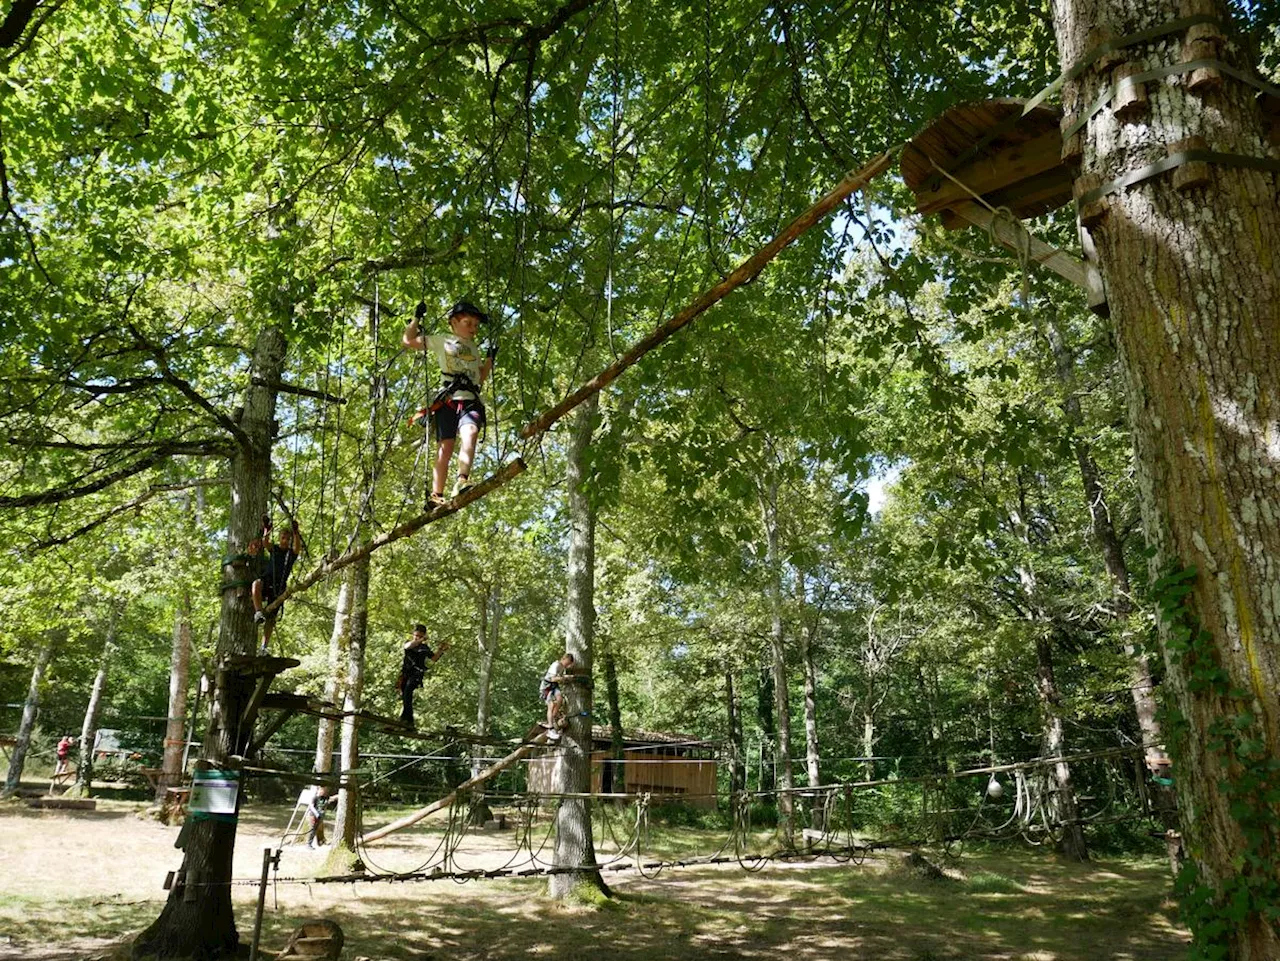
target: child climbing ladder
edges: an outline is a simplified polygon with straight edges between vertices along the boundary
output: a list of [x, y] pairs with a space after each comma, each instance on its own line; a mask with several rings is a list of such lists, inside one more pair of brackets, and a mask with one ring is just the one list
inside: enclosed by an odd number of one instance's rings
[[427, 307], [420, 302], [402, 337], [402, 346], [407, 350], [432, 351], [439, 365], [444, 382], [428, 406], [415, 415], [414, 422], [429, 417], [438, 442], [428, 506], [446, 503], [444, 491], [456, 439], [462, 438], [458, 453], [458, 476], [453, 492], [455, 497], [472, 486], [470, 475], [478, 437], [486, 422], [485, 408], [480, 398], [481, 388], [491, 372], [498, 348], [491, 344], [483, 356], [474, 342], [479, 326], [488, 320], [483, 311], [467, 301], [459, 301], [447, 312], [451, 333], [426, 335], [420, 326]]

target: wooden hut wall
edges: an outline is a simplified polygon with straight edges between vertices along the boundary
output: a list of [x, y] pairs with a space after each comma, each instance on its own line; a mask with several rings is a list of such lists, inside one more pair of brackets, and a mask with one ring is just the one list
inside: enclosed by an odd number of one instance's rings
[[[627, 751], [622, 765], [626, 792], [632, 794], [649, 792], [659, 801], [664, 796], [683, 799], [695, 807], [714, 809], [717, 803], [717, 763], [714, 759], [680, 756], [677, 749], [657, 748], [643, 751]], [[528, 791], [532, 793], [552, 793], [555, 756], [547, 755], [529, 760], [527, 774]], [[603, 779], [603, 763], [608, 757], [608, 751], [599, 749], [592, 752], [591, 791], [601, 792]]]

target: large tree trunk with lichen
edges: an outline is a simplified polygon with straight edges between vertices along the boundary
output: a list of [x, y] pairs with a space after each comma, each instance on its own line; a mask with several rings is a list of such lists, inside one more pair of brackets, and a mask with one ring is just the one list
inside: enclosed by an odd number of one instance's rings
[[154, 798], [156, 804], [164, 804], [167, 788], [179, 785], [183, 777], [182, 762], [186, 745], [187, 702], [192, 644], [191, 605], [189, 592], [184, 588], [179, 597], [175, 614], [171, 650], [168, 707], [163, 746], [161, 772], [157, 780]]
[[37, 655], [14, 747], [10, 753], [5, 785], [0, 797], [12, 797], [20, 785], [26, 757], [39, 711], [40, 697], [44, 676], [53, 657], [57, 642], [66, 634], [64, 629], [56, 635], [52, 632], [46, 633], [46, 638]]
[[[591, 671], [595, 615], [594, 598], [594, 556], [595, 508], [589, 491], [585, 489], [587, 458], [598, 402], [594, 396], [575, 411], [567, 458], [568, 511], [570, 526], [567, 578], [565, 649], [575, 657], [573, 673], [583, 678], [562, 686], [568, 723], [558, 744], [552, 779], [557, 793], [586, 794], [591, 792], [590, 756], [593, 744], [589, 714], [592, 706]], [[582, 889], [610, 893], [596, 867], [589, 799], [583, 797], [561, 798], [555, 816], [556, 836], [553, 865], [562, 872], [551, 876], [548, 890], [555, 899], [566, 899]]]
[[[134, 941], [133, 955], [166, 958], [211, 958], [232, 953], [238, 944], [230, 887], [236, 831], [236, 818], [220, 816], [198, 818], [192, 814], [184, 827], [185, 855], [161, 915]], [[258, 534], [261, 517], [267, 508], [271, 473], [270, 460], [276, 402], [275, 390], [267, 385], [280, 382], [287, 342], [280, 328], [268, 327], [259, 334], [255, 346], [239, 426], [241, 433], [230, 462], [231, 505], [228, 521], [229, 582], [246, 581], [247, 561], [242, 558], [250, 541]], [[240, 722], [252, 693], [252, 682], [231, 670], [219, 669], [210, 699], [209, 723], [198, 765], [203, 768], [225, 769], [232, 755], [242, 754], [251, 738], [252, 728]], [[252, 602], [247, 584], [239, 583], [223, 591], [216, 661], [221, 666], [229, 657], [253, 655], [256, 639]]]
[[[1157, 596], [1170, 611], [1161, 628], [1170, 697], [1180, 719], [1171, 746], [1184, 826], [1203, 901], [1190, 918], [1195, 936], [1235, 961], [1280, 957], [1280, 933], [1271, 917], [1280, 896], [1280, 814], [1275, 769], [1280, 763], [1280, 503], [1275, 477], [1280, 455], [1280, 340], [1275, 335], [1280, 309], [1280, 174], [1217, 161], [1184, 165], [1111, 194], [1082, 211], [1083, 234], [1106, 282], [1129, 402], [1140, 500], [1155, 572], [1192, 567], [1196, 574], [1184, 599], [1160, 585]], [[1111, 182], [1188, 146], [1244, 157], [1276, 158], [1276, 146], [1255, 89], [1220, 71], [1202, 69], [1151, 83], [1148, 110], [1120, 115], [1106, 107], [1088, 120], [1083, 132], [1082, 186]], [[1062, 64], [1073, 65], [1099, 41], [1095, 28], [1106, 24], [1116, 36], [1173, 22], [1184, 12], [1181, 3], [1131, 0], [1053, 0], [1054, 22]], [[1116, 56], [1138, 70], [1209, 56], [1252, 72], [1248, 46], [1208, 23], [1123, 50]], [[1082, 113], [1113, 80], [1108, 72], [1093, 66], [1063, 87], [1068, 119]], [[1226, 23], [1225, 0], [1206, 0], [1204, 8]]]
[[121, 612], [121, 606], [118, 602], [111, 605], [106, 632], [97, 670], [83, 720], [79, 747], [80, 759], [74, 782], [68, 792], [72, 797], [89, 797], [91, 788], [94, 763], [94, 750], [101, 708], [111, 661], [115, 654], [117, 625]]

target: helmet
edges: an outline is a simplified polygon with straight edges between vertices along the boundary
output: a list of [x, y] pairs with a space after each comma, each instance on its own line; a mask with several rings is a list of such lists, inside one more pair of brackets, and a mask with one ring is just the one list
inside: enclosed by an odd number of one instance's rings
[[467, 301], [463, 300], [457, 302], [451, 307], [447, 313], [446, 318], [450, 321], [455, 317], [462, 315], [471, 315], [477, 317], [481, 323], [488, 323], [488, 317], [485, 313], [473, 304]]

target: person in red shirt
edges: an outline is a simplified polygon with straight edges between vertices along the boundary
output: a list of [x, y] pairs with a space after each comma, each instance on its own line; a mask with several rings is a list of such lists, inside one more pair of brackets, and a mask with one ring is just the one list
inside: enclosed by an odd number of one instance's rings
[[74, 745], [74, 740], [70, 734], [65, 734], [58, 743], [56, 749], [56, 757], [57, 761], [53, 777], [57, 778], [69, 773], [69, 755]]

